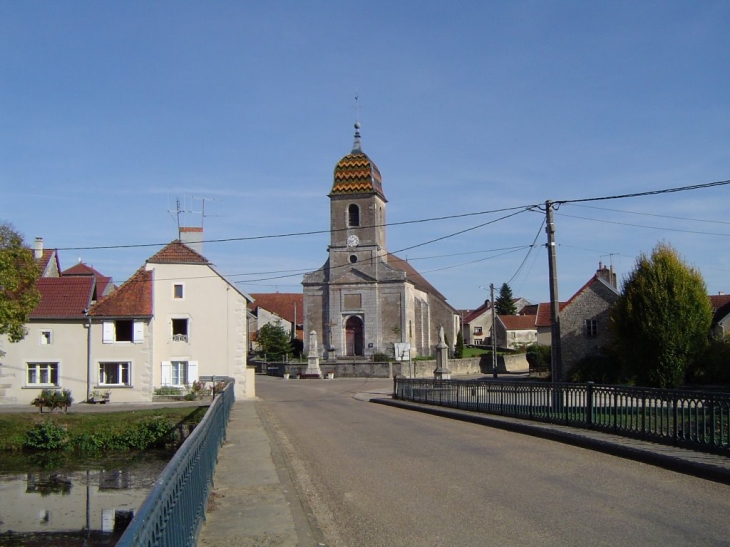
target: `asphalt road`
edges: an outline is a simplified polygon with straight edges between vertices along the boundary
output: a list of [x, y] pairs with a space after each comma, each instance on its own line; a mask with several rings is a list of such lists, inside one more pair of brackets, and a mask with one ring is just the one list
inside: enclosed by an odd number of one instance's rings
[[288, 380], [258, 376], [257, 393], [266, 420], [287, 456], [306, 509], [312, 510], [330, 546], [515, 546], [730, 545], [730, 487], [640, 463], [559, 443], [454, 420], [363, 402], [368, 393], [388, 392], [393, 383], [386, 380], [337, 379], [333, 381], [315, 380]]

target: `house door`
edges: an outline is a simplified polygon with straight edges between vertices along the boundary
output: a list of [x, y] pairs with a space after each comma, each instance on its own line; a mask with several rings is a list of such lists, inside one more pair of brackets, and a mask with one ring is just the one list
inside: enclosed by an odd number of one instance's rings
[[361, 318], [352, 316], [346, 321], [346, 356], [359, 356], [363, 355], [363, 324]]

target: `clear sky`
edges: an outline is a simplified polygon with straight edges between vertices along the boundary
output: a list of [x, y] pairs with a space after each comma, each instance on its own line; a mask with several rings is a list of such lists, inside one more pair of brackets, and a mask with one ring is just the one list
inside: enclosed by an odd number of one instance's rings
[[[206, 241], [203, 253], [246, 292], [300, 292], [301, 273], [321, 267], [329, 241], [329, 194], [335, 162], [351, 150], [356, 114], [362, 125], [362, 148], [379, 167], [387, 200], [387, 249], [407, 259], [458, 308], [475, 308], [490, 295], [483, 288], [509, 282], [515, 295], [536, 302], [549, 300], [544, 214], [527, 206], [672, 188], [730, 180], [730, 1], [483, 1], [147, 2], [0, 0], [0, 220], [9, 221], [30, 241], [41, 235], [47, 247], [59, 248], [63, 269], [80, 259], [121, 283], [163, 244], [176, 238], [176, 198], [184, 210], [205, 211], [204, 229]], [[566, 300], [592, 276], [600, 262], [613, 265], [620, 279], [630, 272], [637, 256], [665, 240], [702, 273], [710, 293], [730, 292], [730, 185], [636, 198], [561, 205], [555, 215], [560, 300]], [[202, 215], [187, 213], [182, 222], [200, 226]], [[245, 238], [304, 232], [308, 235], [253, 240]], [[397, 224], [440, 217], [455, 217], [427, 222]]]

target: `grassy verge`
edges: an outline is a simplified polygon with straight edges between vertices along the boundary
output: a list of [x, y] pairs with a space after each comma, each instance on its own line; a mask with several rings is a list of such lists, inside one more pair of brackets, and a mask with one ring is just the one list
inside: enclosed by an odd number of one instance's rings
[[55, 425], [65, 429], [71, 437], [92, 436], [104, 431], [110, 434], [121, 433], [131, 427], [156, 419], [165, 419], [172, 423], [176, 428], [199, 423], [208, 407], [182, 407], [180, 408], [165, 408], [115, 412], [66, 414], [62, 413], [34, 413], [0, 414], [0, 450], [13, 451], [22, 450], [28, 433], [37, 425], [49, 420]]

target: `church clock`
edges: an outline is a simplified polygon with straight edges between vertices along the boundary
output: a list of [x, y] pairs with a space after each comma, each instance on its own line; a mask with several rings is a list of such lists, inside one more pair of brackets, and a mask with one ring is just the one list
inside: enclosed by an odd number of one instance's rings
[[359, 243], [359, 239], [358, 236], [354, 235], [350, 235], [347, 239], [346, 244], [347, 242], [347, 247], [352, 248], [357, 247]]

